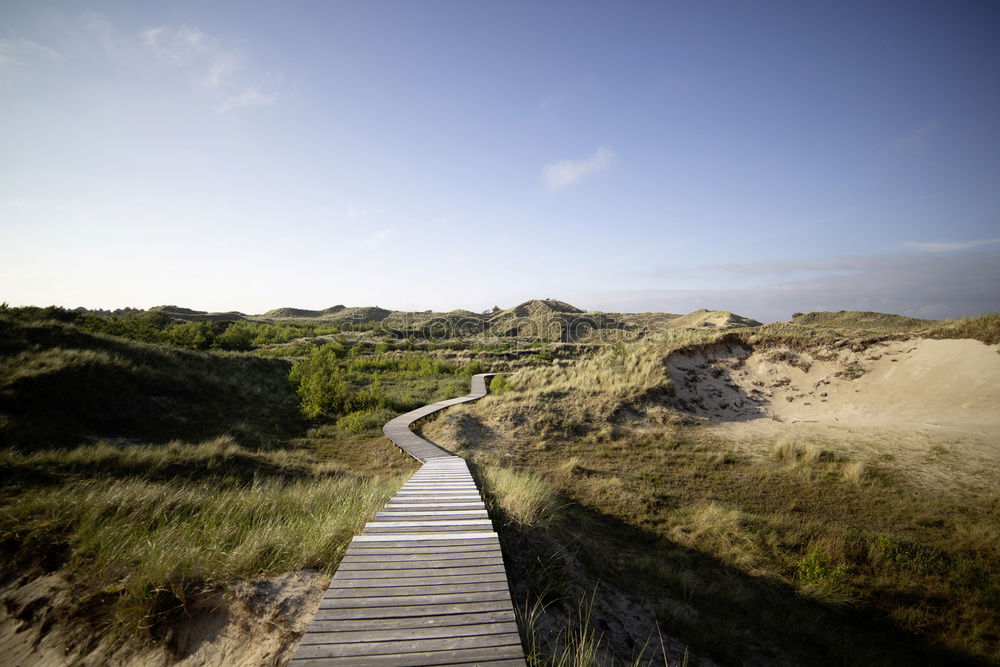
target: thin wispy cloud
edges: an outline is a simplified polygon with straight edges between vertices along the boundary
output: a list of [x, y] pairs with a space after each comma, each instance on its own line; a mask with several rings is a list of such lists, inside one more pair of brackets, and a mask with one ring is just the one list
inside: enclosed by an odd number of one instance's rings
[[190, 68], [194, 77], [201, 86], [211, 89], [224, 87], [243, 66], [246, 57], [238, 50], [225, 47], [220, 39], [209, 35], [196, 27], [183, 25], [179, 27], [162, 26], [143, 30], [141, 34], [143, 45], [161, 62], [177, 68]]
[[613, 162], [616, 156], [610, 148], [600, 147], [590, 156], [581, 160], [562, 160], [544, 165], [542, 172], [542, 179], [546, 187], [552, 192], [572, 185], [585, 177], [606, 170]]
[[178, 28], [164, 26], [153, 28], [148, 28], [142, 31], [142, 41], [158, 58], [176, 65], [185, 64], [210, 52], [219, 50], [218, 46], [204, 33], [199, 29], [183, 25]]
[[386, 229], [378, 230], [374, 235], [369, 238], [367, 243], [369, 248], [372, 250], [377, 250], [388, 240], [395, 235], [395, 229], [388, 228]]
[[23, 38], [19, 39], [0, 39], [0, 74], [22, 71], [33, 63], [40, 60], [49, 61], [57, 61], [61, 59], [61, 54], [53, 48], [31, 40]]
[[906, 244], [906, 247], [923, 252], [935, 253], [956, 251], [970, 249], [1000, 243], [1000, 239], [988, 239], [986, 240], [958, 241], [959, 242], [910, 242]]
[[219, 108], [220, 114], [230, 110], [255, 106], [271, 106], [276, 102], [277, 96], [272, 94], [264, 93], [253, 86], [244, 90], [238, 94], [227, 97]]
[[207, 33], [196, 26], [184, 24], [179, 26], [163, 25], [144, 28], [136, 32], [120, 29], [104, 15], [90, 12], [81, 16], [82, 27], [103, 50], [108, 58], [117, 64], [147, 77], [153, 72], [173, 71], [179, 73], [187, 81], [191, 91], [203, 96], [220, 113], [245, 107], [274, 105], [278, 98], [278, 93], [265, 91], [259, 82], [260, 73], [254, 69], [251, 54], [233, 46], [227, 39]]
[[895, 152], [908, 153], [918, 153], [922, 151], [929, 141], [932, 135], [940, 126], [939, 122], [934, 121], [903, 135], [898, 137], [890, 143], [890, 149]]

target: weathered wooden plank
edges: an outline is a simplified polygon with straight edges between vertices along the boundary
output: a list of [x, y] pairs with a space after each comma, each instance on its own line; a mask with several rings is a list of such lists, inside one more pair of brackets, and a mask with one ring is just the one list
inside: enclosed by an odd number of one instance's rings
[[471, 624], [455, 626], [431, 626], [417, 629], [357, 630], [343, 630], [335, 629], [324, 631], [318, 629], [307, 638], [303, 638], [303, 644], [319, 644], [357, 642], [355, 643], [415, 639], [428, 639], [518, 633], [518, 628], [515, 622], [493, 622], [481, 624]]
[[404, 561], [422, 559], [445, 560], [500, 556], [499, 545], [477, 545], [465, 547], [454, 547], [443, 549], [433, 549], [429, 547], [421, 547], [409, 549], [402, 547], [385, 550], [356, 548], [345, 556], [345, 562], [376, 562]]
[[397, 667], [404, 664], [410, 667], [446, 666], [476, 665], [480, 667], [519, 665], [525, 665], [523, 655], [518, 647], [516, 654], [511, 647], [495, 647], [487, 649], [467, 649], [449, 652], [443, 658], [440, 652], [405, 654], [405, 661], [401, 661], [400, 656], [374, 656], [307, 659], [296, 659], [292, 664], [296, 667], [315, 667], [319, 666], [330, 667], [334, 666], [341, 667]]
[[387, 505], [381, 509], [386, 512], [404, 512], [420, 514], [422, 512], [486, 512], [486, 508], [481, 503], [477, 504], [469, 503], [458, 503], [453, 507], [422, 503], [412, 503], [408, 504], [404, 503], [399, 505]]
[[457, 501], [423, 502], [412, 500], [404, 502], [395, 502], [391, 501], [385, 505], [383, 509], [387, 511], [415, 511], [423, 509], [466, 509], [485, 510], [485, 505], [481, 500], [475, 502]]
[[[492, 549], [500, 546], [500, 542], [497, 538], [495, 533], [490, 533], [488, 537], [478, 537], [450, 538], [446, 540], [403, 540], [374, 543], [356, 539], [360, 536], [355, 535], [348, 552], [360, 550], [371, 551], [388, 552], [399, 549], [408, 549], [416, 553], [433, 553], [437, 551], [444, 553], [450, 553], [454, 551], [474, 551], [476, 547], [484, 549]], [[427, 548], [431, 551], [420, 551]]]
[[456, 637], [365, 642], [315, 644], [300, 644], [299, 651], [303, 657], [325, 657], [370, 656], [400, 654], [405, 661], [405, 654], [434, 651], [453, 651], [461, 649], [480, 649], [493, 647], [520, 646], [520, 636], [516, 633], [502, 633], [469, 637]]
[[399, 538], [405, 538], [412, 535], [427, 537], [429, 535], [435, 535], [444, 536], [438, 539], [444, 539], [450, 536], [459, 536], [468, 535], [470, 530], [489, 530], [490, 527], [485, 526], [480, 528], [464, 526], [449, 526], [444, 525], [436, 527], [427, 527], [421, 526], [407, 527], [403, 526], [399, 527], [373, 528], [366, 529], [360, 537], [373, 538], [388, 536], [389, 537], [395, 536]]
[[475, 482], [468, 473], [460, 475], [455, 475], [446, 477], [442, 476], [431, 478], [411, 478], [407, 483], [409, 488], [417, 486], [459, 485], [466, 487]]
[[[425, 541], [415, 540], [385, 541], [377, 542], [361, 541], [353, 542], [347, 554], [356, 554], [375, 555], [407, 552], [417, 554], [431, 554], [436, 553], [447, 554], [476, 551], [489, 551], [499, 549], [499, 541], [484, 542], [478, 539], [470, 540], [458, 540], [451, 539]], [[440, 541], [440, 545], [433, 543]]]
[[377, 579], [394, 578], [400, 576], [412, 577], [433, 576], [441, 576], [443, 572], [452, 575], [505, 574], [505, 569], [502, 563], [467, 565], [456, 563], [450, 566], [435, 568], [420, 567], [416, 568], [371, 569], [359, 570], [348, 568], [339, 570], [335, 581], [348, 581], [358, 579], [373, 580]]
[[481, 498], [473, 501], [465, 500], [431, 500], [415, 498], [404, 498], [402, 499], [391, 499], [385, 506], [385, 508], [430, 507], [460, 507], [485, 508], [485, 505]]
[[436, 667], [510, 667], [514, 665], [519, 665], [523, 667], [526, 663], [521, 651], [518, 651], [518, 656], [504, 659], [490, 660], [480, 660], [470, 659], [469, 661], [453, 662], [449, 659], [447, 663], [438, 663]]
[[456, 519], [481, 518], [488, 518], [488, 512], [484, 509], [462, 510], [442, 509], [432, 510], [416, 508], [417, 509], [385, 511], [376, 513], [376, 520], [400, 520], [404, 519], [411, 520], [429, 519], [442, 520], [452, 518]]
[[478, 492], [478, 487], [469, 481], [456, 481], [452, 482], [436, 481], [422, 481], [409, 486], [401, 487], [401, 489], [431, 488], [439, 488], [443, 484], [447, 484], [449, 489], [455, 487], [469, 490], [473, 492]]
[[515, 614], [510, 610], [498, 612], [477, 612], [394, 618], [322, 621], [316, 621], [310, 626], [310, 630], [320, 632], [374, 630], [396, 630], [469, 625], [488, 623], [515, 623]]
[[419, 526], [407, 527], [403, 526], [382, 528], [378, 527], [368, 528], [359, 536], [367, 539], [371, 539], [386, 536], [396, 536], [401, 539], [405, 538], [410, 535], [414, 535], [429, 539], [445, 539], [451, 536], [461, 536], [480, 533], [469, 533], [473, 530], [482, 531], [490, 530], [490, 526], [475, 527], [465, 526], [452, 526], [442, 525], [434, 527]]
[[467, 488], [477, 489], [476, 485], [470, 474], [466, 474], [459, 477], [459, 476], [446, 480], [441, 479], [435, 480], [417, 480], [412, 478], [401, 487], [402, 489], [417, 488]]
[[[351, 591], [356, 591], [362, 588], [382, 588], [381, 594], [393, 595], [392, 588], [412, 587], [416, 588], [423, 587], [428, 588], [433, 585], [450, 585], [457, 586], [465, 584], [506, 582], [505, 573], [487, 573], [471, 575], [454, 574], [414, 577], [400, 576], [392, 578], [385, 577], [376, 579], [365, 578], [349, 579], [340, 579], [329, 586], [324, 596], [333, 597], [338, 595], [347, 596], [352, 595]], [[460, 593], [463, 589], [457, 588], [453, 592]], [[399, 597], [405, 593], [398, 593]]]
[[387, 586], [365, 586], [328, 588], [324, 595], [324, 599], [331, 599], [347, 597], [355, 597], [378, 598], [390, 595], [399, 597], [406, 596], [416, 596], [417, 600], [423, 596], [430, 594], [497, 592], [508, 591], [508, 584], [505, 577], [500, 579], [476, 579], [446, 583], [410, 585], [403, 583]]
[[469, 501], [476, 502], [481, 501], [481, 496], [476, 491], [465, 492], [412, 491], [414, 492], [401, 492], [396, 494], [392, 499], [393, 502], [412, 500], [419, 500], [428, 501], [428, 500], [457, 502], [460, 501]]
[[492, 526], [490, 519], [470, 518], [466, 518], [451, 520], [437, 519], [425, 520], [404, 518], [400, 520], [374, 521], [369, 522], [365, 527], [378, 528], [384, 528], [400, 526], [412, 527], [423, 526], [437, 527], [444, 526]]
[[403, 488], [417, 487], [421, 486], [428, 487], [445, 487], [460, 486], [466, 488], [470, 487], [475, 487], [475, 483], [470, 473], [461, 474], [445, 479], [424, 480], [412, 478], [403, 484]]
[[[440, 593], [449, 593], [460, 594], [464, 592], [475, 592], [471, 588], [467, 590], [462, 588], [463, 585], [506, 583], [505, 575], [492, 573], [472, 576], [460, 575], [443, 575], [435, 577], [406, 577], [371, 579], [348, 579], [340, 580], [329, 587], [324, 594], [324, 598], [361, 596], [370, 597], [374, 594], [385, 596], [402, 597], [408, 595], [414, 595]], [[431, 591], [431, 586], [448, 587], [447, 590]], [[490, 586], [491, 590], [506, 590]], [[403, 588], [412, 589], [403, 592]]]
[[387, 516], [381, 515], [376, 515], [375, 521], [379, 523], [396, 522], [426, 522], [430, 521], [449, 522], [472, 520], [489, 521], [488, 515], [485, 515], [485, 511], [473, 510], [463, 514], [457, 514], [444, 510], [433, 513], [419, 512], [413, 512], [391, 513]]
[[438, 522], [469, 521], [475, 521], [482, 522], [491, 520], [485, 510], [453, 510], [441, 509], [439, 510], [406, 510], [378, 513], [372, 523], [413, 522], [418, 522], [434, 521]]
[[390, 533], [411, 534], [434, 534], [446, 532], [457, 533], [463, 533], [484, 532], [492, 529], [492, 524], [459, 520], [454, 522], [415, 521], [411, 522], [377, 522], [381, 524], [391, 524], [389, 525], [372, 525], [366, 526], [361, 536]]
[[396, 541], [412, 540], [417, 541], [428, 542], [436, 540], [447, 541], [458, 539], [474, 539], [489, 536], [491, 533], [484, 532], [441, 531], [434, 533], [420, 532], [408, 534], [404, 532], [363, 534], [355, 537], [354, 540], [360, 542], [373, 542]]
[[457, 496], [463, 496], [474, 497], [481, 502], [481, 497], [477, 489], [474, 487], [470, 489], [464, 490], [452, 488], [446, 489], [401, 489], [390, 501], [399, 498], [410, 498], [416, 496], [431, 496], [445, 499]]
[[[319, 609], [348, 608], [363, 607], [369, 605], [382, 607], [405, 606], [411, 606], [415, 603], [414, 596], [382, 596], [376, 602], [363, 597], [322, 598]], [[508, 591], [482, 592], [431, 594], [419, 597], [422, 604], [452, 604], [496, 601], [501, 600], [505, 601], [509, 604], [510, 599]]]
[[402, 559], [387, 560], [381, 556], [359, 558], [343, 559], [338, 568], [338, 573], [355, 572], [371, 572], [385, 570], [405, 572], [415, 569], [435, 570], [456, 567], [483, 566], [494, 565], [503, 566], [502, 557], [497, 553], [491, 556], [484, 556], [427, 560], [425, 556], [412, 556]]
[[369, 605], [360, 607], [343, 607], [319, 608], [314, 618], [314, 621], [331, 620], [378, 619], [414, 617], [429, 617], [433, 616], [491, 612], [506, 612], [512, 609], [509, 597], [476, 602], [402, 605], [380, 606]]
[[395, 494], [392, 498], [399, 498], [403, 497], [410, 498], [423, 496], [434, 497], [439, 497], [443, 499], [455, 497], [473, 497], [477, 499], [481, 499], [478, 489], [474, 487], [466, 489], [402, 489]]
[[488, 667], [506, 667], [512, 665], [525, 665], [524, 658], [483, 658], [484, 652], [492, 649], [476, 650], [468, 649], [452, 654], [456, 656], [468, 654], [465, 658], [455, 658], [464, 661], [458, 662], [442, 662], [442, 658], [433, 653], [425, 654], [407, 654], [406, 661], [401, 663], [398, 658], [373, 656], [363, 657], [330, 658], [311, 660], [303, 660], [292, 663], [297, 667], [316, 667], [321, 665], [325, 667], [397, 667], [402, 664], [411, 667], [425, 667], [431, 665], [442, 667], [461, 667], [465, 666]]

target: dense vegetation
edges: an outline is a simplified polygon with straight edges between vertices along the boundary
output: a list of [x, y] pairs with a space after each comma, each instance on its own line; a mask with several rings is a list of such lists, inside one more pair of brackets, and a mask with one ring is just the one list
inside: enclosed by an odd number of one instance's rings
[[71, 325], [80, 331], [108, 335], [146, 343], [159, 343], [191, 350], [215, 350], [248, 351], [261, 346], [288, 342], [299, 338], [337, 333], [342, 328], [330, 324], [289, 322], [277, 323], [254, 322], [238, 320], [211, 320], [191, 321], [179, 320], [163, 310], [135, 311], [112, 315], [98, 315], [56, 307], [32, 307], [12, 308], [0, 306], [0, 315], [9, 320], [23, 323], [55, 321]]

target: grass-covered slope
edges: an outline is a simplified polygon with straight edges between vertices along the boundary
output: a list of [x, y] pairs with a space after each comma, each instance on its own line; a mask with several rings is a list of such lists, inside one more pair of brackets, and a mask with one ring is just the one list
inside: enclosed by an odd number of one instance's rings
[[802, 314], [796, 314], [790, 322], [799, 326], [831, 328], [836, 329], [852, 329], [883, 332], [902, 332], [923, 330], [936, 323], [935, 321], [885, 313], [853, 311], [819, 311]]
[[760, 326], [761, 322], [726, 311], [711, 311], [702, 309], [674, 318], [665, 325], [672, 329], [711, 329], [718, 330]]
[[49, 447], [102, 438], [150, 439], [199, 438], [230, 432], [253, 441], [267, 440], [287, 432], [298, 420], [298, 401], [288, 382], [288, 363], [242, 354], [209, 354], [91, 334], [55, 321], [24, 323], [0, 317], [0, 434], [6, 442], [28, 448]]

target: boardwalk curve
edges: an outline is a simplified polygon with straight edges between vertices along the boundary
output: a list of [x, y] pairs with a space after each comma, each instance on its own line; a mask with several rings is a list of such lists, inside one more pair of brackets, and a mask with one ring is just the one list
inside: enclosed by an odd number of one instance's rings
[[494, 374], [473, 375], [470, 394], [419, 408], [389, 421], [382, 430], [396, 445], [424, 464], [352, 542], [320, 603], [318, 611], [289, 665], [376, 665], [380, 666], [481, 665], [525, 665], [498, 538], [465, 460], [412, 433], [409, 425], [447, 407], [480, 398], [487, 393], [486, 380]]

